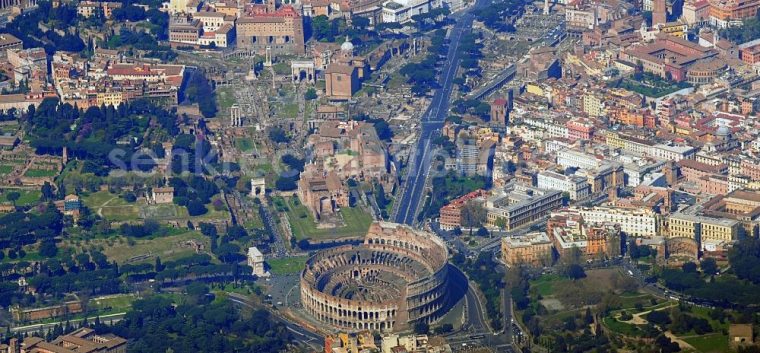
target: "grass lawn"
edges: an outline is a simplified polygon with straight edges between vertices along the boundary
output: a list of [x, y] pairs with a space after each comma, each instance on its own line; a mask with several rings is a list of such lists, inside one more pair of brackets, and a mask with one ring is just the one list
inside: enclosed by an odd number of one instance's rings
[[119, 295], [107, 296], [96, 298], [90, 298], [89, 305], [90, 310], [96, 310], [102, 314], [106, 314], [124, 312], [128, 311], [131, 307], [133, 302], [138, 298], [130, 293], [125, 295]]
[[235, 145], [240, 151], [244, 152], [248, 152], [252, 150], [254, 146], [253, 141], [247, 138], [239, 138], [235, 140]]
[[636, 325], [621, 322], [613, 318], [609, 317], [605, 317], [603, 320], [604, 325], [611, 330], [623, 335], [630, 336], [640, 336], [644, 332]]
[[102, 207], [101, 211], [101, 215], [108, 220], [113, 222], [135, 220], [140, 219], [140, 208], [136, 205], [125, 205], [123, 206], [108, 206]]
[[299, 107], [298, 104], [283, 104], [280, 111], [284, 116], [288, 118], [295, 119], [298, 115], [299, 111]]
[[686, 342], [693, 346], [700, 352], [705, 353], [712, 353], [727, 352], [729, 351], [728, 342], [728, 336], [720, 333], [715, 333], [713, 334], [708, 334], [700, 336], [685, 338], [681, 338]]
[[216, 211], [210, 204], [206, 206], [208, 210], [206, 214], [195, 217], [189, 217], [186, 207], [180, 206], [173, 204], [148, 205], [141, 201], [130, 204], [118, 195], [110, 193], [106, 191], [100, 191], [83, 196], [83, 203], [100, 214], [105, 218], [111, 221], [124, 221], [144, 219], [150, 219], [165, 220], [190, 218], [203, 219], [216, 219], [228, 217], [228, 211], [224, 210]]
[[17, 206], [25, 206], [34, 204], [39, 202], [41, 195], [41, 191], [37, 190], [32, 190], [10, 189], [2, 189], [3, 193], [0, 196], [0, 201], [5, 202], [11, 202], [7, 198], [8, 193], [13, 191], [18, 192], [20, 196], [16, 203]]
[[[99, 242], [104, 248], [103, 252], [111, 261], [116, 261], [120, 264], [128, 263], [154, 263], [154, 256], [159, 256], [163, 262], [175, 260], [195, 253], [193, 248], [185, 245], [184, 243], [191, 240], [205, 244], [205, 248], [208, 249], [208, 238], [195, 231], [188, 231], [178, 235], [165, 236], [152, 239], [135, 239], [135, 246], [129, 246], [125, 243], [114, 242], [111, 246], [104, 240], [99, 240], [91, 241], [91, 243]], [[151, 255], [135, 261], [129, 262], [127, 260], [142, 255]]]
[[216, 90], [217, 99], [217, 103], [219, 107], [219, 109], [226, 112], [232, 105], [236, 103], [235, 95], [232, 87], [225, 87]]
[[4, 175], [8, 174], [13, 171], [14, 167], [11, 165], [0, 165], [0, 175]]
[[273, 69], [277, 75], [285, 75], [290, 73], [291, 72], [291, 68], [289, 63], [285, 62], [279, 62], [273, 65]]
[[282, 275], [298, 273], [303, 270], [306, 262], [308, 258], [307, 256], [297, 256], [299, 257], [281, 258], [268, 260], [267, 263], [269, 265], [271, 273], [275, 275]]
[[553, 293], [554, 286], [563, 282], [569, 281], [569, 279], [563, 278], [561, 276], [554, 274], [549, 275], [544, 275], [536, 280], [532, 281], [530, 285], [531, 291], [535, 291], [543, 297], [551, 296]]
[[657, 98], [677, 91], [686, 88], [690, 87], [690, 85], [684, 82], [677, 83], [669, 81], [648, 73], [638, 74], [640, 77], [633, 76], [633, 77], [624, 79], [621, 83], [620, 87], [648, 96]]
[[636, 304], [639, 303], [645, 308], [652, 306], [651, 299], [655, 297], [648, 294], [634, 293], [626, 293], [619, 296], [621, 303], [621, 309], [628, 309], [635, 308]]
[[292, 198], [287, 199], [288, 216], [293, 233], [297, 240], [306, 239], [312, 239], [316, 240], [331, 239], [350, 237], [361, 237], [365, 235], [372, 221], [371, 215], [365, 212], [360, 207], [348, 208], [342, 208], [340, 212], [344, 219], [345, 225], [341, 227], [318, 229], [314, 218], [305, 206], [301, 204], [295, 205]]
[[24, 175], [28, 177], [50, 177], [55, 176], [58, 172], [54, 170], [32, 169], [28, 169]]
[[120, 198], [118, 194], [113, 194], [107, 191], [97, 191], [99, 192], [90, 193], [82, 196], [82, 200], [84, 204], [91, 208], [97, 208], [105, 205], [110, 206], [118, 206], [129, 205], [124, 199]]

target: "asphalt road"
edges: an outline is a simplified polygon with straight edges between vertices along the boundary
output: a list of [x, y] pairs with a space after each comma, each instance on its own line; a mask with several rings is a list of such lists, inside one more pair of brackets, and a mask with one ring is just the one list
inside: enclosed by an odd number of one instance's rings
[[449, 30], [449, 49], [439, 78], [440, 88], [435, 92], [428, 108], [422, 117], [420, 135], [412, 163], [408, 166], [409, 170], [403, 186], [395, 219], [396, 222], [411, 225], [415, 222], [421, 200], [424, 194], [426, 180], [430, 170], [432, 157], [431, 145], [433, 140], [439, 132], [448, 114], [450, 97], [453, 85], [453, 80], [459, 66], [460, 56], [458, 49], [461, 37], [470, 33], [473, 19], [472, 9], [484, 6], [489, 0], [480, 0], [473, 7], [458, 18], [456, 24]]

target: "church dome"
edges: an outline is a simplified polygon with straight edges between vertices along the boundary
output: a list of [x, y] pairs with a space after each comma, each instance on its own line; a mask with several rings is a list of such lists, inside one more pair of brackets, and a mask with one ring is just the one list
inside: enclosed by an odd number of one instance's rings
[[354, 45], [348, 40], [347, 40], [342, 44], [341, 45], [341, 51], [348, 52], [349, 52], [353, 51], [354, 47]]
[[716, 136], [724, 138], [729, 136], [730, 134], [730, 130], [727, 126], [723, 125], [721, 125], [716, 131]]

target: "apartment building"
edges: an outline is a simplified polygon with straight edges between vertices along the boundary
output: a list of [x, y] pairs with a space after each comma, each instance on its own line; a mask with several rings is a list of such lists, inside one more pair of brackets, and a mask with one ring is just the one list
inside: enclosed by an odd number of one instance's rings
[[484, 198], [488, 195], [487, 191], [480, 189], [469, 193], [451, 201], [440, 209], [439, 214], [440, 214], [439, 223], [442, 229], [447, 230], [451, 230], [461, 226], [461, 215], [462, 209], [469, 201], [483, 202]]
[[595, 224], [588, 222], [581, 216], [577, 214], [569, 214], [553, 213], [547, 225], [547, 231], [551, 237], [552, 242], [557, 253], [561, 259], [565, 257], [579, 256], [581, 260], [589, 260], [614, 257], [620, 255], [622, 239], [619, 226], [611, 223]]
[[539, 220], [562, 206], [562, 192], [555, 190], [548, 190], [535, 188], [515, 183], [510, 183], [503, 189], [498, 191], [486, 199], [485, 206], [487, 213], [486, 226], [497, 229], [500, 218], [506, 223], [504, 230], [512, 230]]
[[127, 353], [127, 340], [118, 336], [111, 334], [98, 334], [93, 330], [89, 328], [81, 328], [71, 333], [58, 337], [49, 343], [40, 337], [30, 337], [26, 338], [20, 343], [14, 338], [11, 339], [7, 347], [7, 352], [12, 353], [75, 353], [79, 352], [96, 353]]
[[641, 208], [623, 208], [601, 207], [572, 207], [558, 213], [575, 213], [580, 215], [586, 223], [596, 224], [611, 223], [620, 225], [620, 230], [629, 236], [638, 237], [653, 237], [658, 235], [658, 222], [657, 215], [652, 210]]
[[591, 185], [588, 183], [586, 178], [571, 175], [569, 176], [550, 171], [542, 171], [537, 174], [537, 187], [543, 189], [548, 189], [557, 190], [568, 193], [571, 200], [583, 199], [591, 194]]
[[696, 240], [700, 243], [702, 249], [719, 247], [722, 244], [727, 244], [738, 239], [741, 227], [740, 221], [724, 218], [715, 218], [678, 213], [668, 216], [668, 231], [666, 236], [670, 238], [684, 237]]
[[502, 238], [501, 247], [502, 259], [509, 267], [526, 265], [527, 266], [546, 266], [551, 265], [553, 254], [553, 246], [551, 241], [545, 233], [539, 232], [534, 232], [521, 237], [506, 237]]

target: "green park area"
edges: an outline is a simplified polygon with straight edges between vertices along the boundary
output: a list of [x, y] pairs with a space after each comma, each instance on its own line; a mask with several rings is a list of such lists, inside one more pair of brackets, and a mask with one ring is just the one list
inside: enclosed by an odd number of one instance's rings
[[271, 273], [275, 275], [282, 275], [293, 274], [298, 273], [303, 270], [306, 262], [308, 258], [307, 256], [296, 256], [298, 257], [280, 258], [267, 260]]
[[14, 166], [12, 165], [0, 165], [0, 176], [2, 175], [6, 175], [12, 172], [14, 168]]
[[193, 243], [201, 244], [206, 251], [209, 249], [209, 239], [196, 231], [189, 231], [185, 229], [175, 229], [169, 235], [132, 239], [121, 236], [94, 239], [88, 240], [86, 244], [73, 242], [66, 244], [75, 247], [88, 247], [103, 248], [102, 252], [111, 260], [121, 264], [152, 263], [158, 255], [164, 262], [186, 257], [196, 253]]
[[41, 196], [41, 192], [38, 190], [9, 189], [2, 189], [2, 194], [0, 194], [0, 202], [10, 202], [8, 195], [13, 192], [19, 192], [19, 199], [14, 203], [18, 206], [25, 206], [32, 205], [40, 201]]
[[121, 294], [119, 295], [113, 295], [91, 298], [88, 303], [88, 310], [91, 312], [95, 311], [100, 315], [104, 315], [127, 312], [131, 308], [133, 302], [139, 298], [132, 294]]
[[43, 177], [52, 177], [58, 174], [59, 173], [55, 170], [45, 169], [28, 169], [23, 176], [36, 178]]
[[280, 108], [281, 115], [282, 115], [290, 119], [294, 119], [298, 116], [299, 110], [299, 106], [296, 104], [283, 104]]
[[190, 217], [186, 207], [173, 204], [147, 204], [143, 198], [131, 203], [127, 202], [122, 196], [105, 191], [97, 191], [99, 192], [90, 193], [83, 196], [83, 202], [90, 210], [107, 219], [113, 222], [141, 220], [143, 219], [166, 220], [177, 220], [179, 221], [193, 219], [205, 220], [224, 219], [229, 218], [229, 213], [226, 209], [216, 210], [212, 205], [206, 205], [207, 213], [197, 216]]
[[643, 338], [659, 336], [663, 331], [670, 336], [673, 342], [678, 343], [685, 352], [715, 353], [728, 351], [728, 337], [726, 333], [728, 328], [728, 321], [722, 309], [711, 309], [682, 304], [676, 301], [656, 298], [648, 294], [637, 295], [629, 295], [619, 308], [611, 311], [602, 320], [604, 327], [612, 333], [620, 337], [633, 338]]
[[649, 97], [658, 98], [685, 88], [691, 87], [690, 85], [684, 82], [677, 82], [666, 80], [658, 76], [648, 73], [638, 73], [630, 78], [623, 79], [620, 85], [620, 87]]
[[343, 225], [336, 227], [319, 227], [313, 216], [305, 206], [299, 202], [295, 196], [287, 199], [279, 198], [275, 200], [275, 204], [278, 210], [287, 212], [288, 217], [293, 234], [297, 240], [307, 239], [316, 240], [325, 240], [352, 237], [363, 237], [366, 233], [372, 221], [372, 217], [360, 207], [345, 207], [340, 209], [340, 216], [343, 221]]
[[239, 138], [235, 139], [235, 145], [237, 149], [243, 152], [249, 152], [253, 150], [254, 148], [254, 142], [249, 138]]
[[224, 87], [216, 90], [217, 99], [217, 103], [219, 107], [220, 111], [226, 113], [227, 111], [236, 101], [234, 93], [234, 87]]

